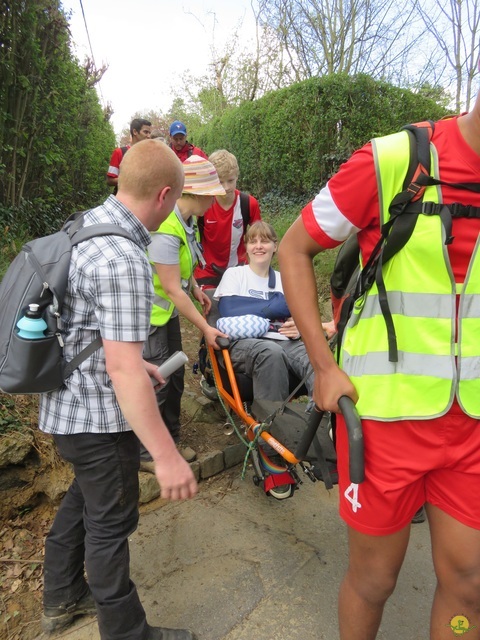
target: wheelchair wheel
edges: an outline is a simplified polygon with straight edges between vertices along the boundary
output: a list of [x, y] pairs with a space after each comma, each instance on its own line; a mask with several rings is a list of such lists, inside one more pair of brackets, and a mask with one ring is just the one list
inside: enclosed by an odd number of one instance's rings
[[279, 485], [281, 486], [272, 487], [267, 493], [274, 498], [278, 500], [288, 499], [292, 494], [293, 490], [293, 485], [291, 484]]

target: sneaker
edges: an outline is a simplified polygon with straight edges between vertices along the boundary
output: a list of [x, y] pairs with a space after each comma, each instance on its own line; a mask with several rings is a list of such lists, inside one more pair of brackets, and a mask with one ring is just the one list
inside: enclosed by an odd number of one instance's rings
[[[195, 451], [190, 447], [181, 447], [177, 445], [177, 449], [184, 459], [188, 462], [192, 462], [196, 459], [197, 455]], [[140, 459], [140, 466], [139, 470], [148, 473], [155, 474], [155, 463], [151, 460], [144, 460]]]
[[75, 617], [83, 615], [96, 615], [96, 607], [90, 589], [84, 596], [75, 602], [65, 605], [53, 606], [55, 607], [44, 606], [41, 624], [42, 630], [48, 634], [61, 630], [72, 624]]
[[424, 506], [422, 504], [422, 506], [414, 515], [411, 521], [412, 524], [422, 523], [425, 521], [426, 517]]
[[155, 464], [152, 459], [151, 461], [145, 460], [140, 460], [140, 471], [142, 471], [148, 473], [155, 474]]
[[196, 640], [196, 636], [190, 631], [185, 629], [171, 629], [160, 627], [153, 627], [149, 626], [148, 633], [145, 640]]
[[205, 378], [202, 375], [202, 378], [200, 382], [201, 390], [204, 396], [213, 401], [219, 400], [218, 399], [218, 395], [216, 387], [214, 386], [209, 385]]

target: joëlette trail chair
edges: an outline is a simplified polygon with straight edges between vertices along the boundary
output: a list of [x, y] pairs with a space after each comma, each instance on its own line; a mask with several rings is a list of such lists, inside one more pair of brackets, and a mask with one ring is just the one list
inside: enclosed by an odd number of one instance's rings
[[[332, 416], [327, 412], [321, 412], [314, 408], [309, 414], [305, 412], [306, 404], [292, 400], [306, 391], [302, 381], [291, 379], [291, 396], [284, 402], [254, 399], [252, 379], [244, 374], [235, 372], [229, 355], [230, 339], [218, 339], [219, 350], [208, 347], [211, 371], [218, 395], [237, 434], [245, 443], [248, 449], [245, 460], [250, 459], [254, 470], [253, 481], [258, 486], [262, 486], [266, 494], [278, 499], [290, 498], [302, 482], [297, 469], [301, 469], [311, 481], [322, 480], [328, 490], [339, 480], [336, 471], [336, 454], [332, 437]], [[350, 446], [350, 481], [357, 484], [363, 481], [363, 441], [361, 423], [351, 399], [343, 396], [338, 403], [346, 420]], [[208, 323], [215, 327], [218, 316], [218, 303], [212, 299], [212, 307], [208, 317]], [[243, 435], [239, 430], [231, 415], [236, 414], [243, 426]]]

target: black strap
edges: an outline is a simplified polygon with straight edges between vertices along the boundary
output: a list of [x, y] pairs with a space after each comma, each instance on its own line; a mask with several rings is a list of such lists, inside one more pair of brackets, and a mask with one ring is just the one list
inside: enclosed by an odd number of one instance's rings
[[243, 229], [244, 233], [245, 233], [250, 222], [250, 196], [247, 192], [240, 191], [240, 205], [241, 213], [243, 221]]
[[67, 232], [71, 240], [72, 247], [82, 242], [90, 239], [94, 237], [99, 237], [109, 235], [115, 235], [129, 239], [143, 249], [144, 247], [139, 240], [135, 239], [128, 231], [119, 225], [111, 223], [97, 223], [83, 227], [85, 215], [89, 210], [84, 211], [79, 211], [74, 213], [69, 216], [63, 225], [62, 229]]
[[220, 284], [221, 276], [219, 275], [217, 276], [209, 276], [200, 278], [196, 278], [196, 282], [201, 286], [207, 285], [216, 287]]
[[[403, 185], [403, 190], [393, 198], [389, 208], [390, 219], [381, 227], [381, 236], [359, 276], [353, 299], [344, 302], [339, 323], [338, 345], [341, 345], [341, 337], [353, 309], [354, 303], [370, 289], [374, 281], [377, 285], [380, 305], [386, 324], [389, 347], [389, 361], [394, 362], [398, 361], [398, 353], [395, 329], [383, 277], [383, 266], [404, 247], [412, 235], [419, 215], [440, 215], [445, 232], [445, 245], [452, 243], [452, 219], [461, 217], [472, 218], [480, 218], [480, 207], [455, 203], [448, 205], [442, 203], [422, 202], [426, 186], [445, 186], [480, 193], [480, 183], [451, 183], [434, 178], [430, 174], [430, 141], [434, 128], [434, 122], [427, 122], [404, 126], [409, 136], [410, 161]], [[340, 349], [336, 352], [338, 358]]]
[[97, 237], [112, 235], [123, 237], [129, 239], [143, 249], [144, 249], [143, 245], [125, 229], [118, 225], [106, 223], [100, 223], [83, 227], [70, 233], [69, 233], [73, 247], [83, 242], [92, 238]]
[[276, 274], [274, 269], [270, 266], [269, 267], [268, 286], [269, 289], [274, 289], [276, 285]]
[[71, 375], [74, 370], [83, 362], [88, 358], [97, 350], [102, 346], [103, 342], [101, 336], [99, 336], [94, 340], [78, 354], [70, 361], [67, 364], [64, 370], [64, 379]]
[[[139, 246], [144, 249], [140, 242], [135, 239], [128, 231], [118, 225], [105, 223], [103, 224], [93, 224], [83, 228], [84, 216], [85, 212], [76, 212], [69, 217], [64, 226], [69, 235], [73, 246], [90, 239], [94, 237], [99, 237], [109, 235], [114, 235], [123, 237], [129, 239]], [[102, 346], [102, 339], [100, 335], [88, 345], [67, 364], [64, 371], [64, 377], [65, 379], [83, 362]]]

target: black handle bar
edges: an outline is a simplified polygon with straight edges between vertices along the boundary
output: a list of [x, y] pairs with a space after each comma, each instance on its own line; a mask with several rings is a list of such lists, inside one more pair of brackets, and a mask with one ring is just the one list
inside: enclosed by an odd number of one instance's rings
[[303, 460], [307, 453], [315, 436], [324, 414], [324, 412], [319, 410], [315, 407], [311, 411], [307, 424], [307, 428], [303, 434], [301, 439], [294, 454], [298, 460]]
[[344, 417], [347, 431], [349, 447], [349, 469], [350, 481], [356, 484], [360, 484], [365, 479], [364, 468], [364, 450], [362, 424], [354, 403], [349, 396], [343, 396], [339, 398], [338, 403]]
[[[354, 404], [350, 397], [346, 396], [342, 396], [338, 402], [341, 411], [344, 417], [346, 425], [349, 445], [349, 468], [350, 482], [360, 484], [364, 479], [364, 459], [363, 436], [361, 421]], [[312, 411], [308, 420], [307, 427], [295, 452], [295, 457], [300, 460], [304, 459], [316, 433], [322, 419], [324, 412], [314, 408]]]
[[218, 336], [216, 338], [216, 342], [221, 349], [228, 349], [230, 345], [230, 340], [229, 338], [225, 338]]

